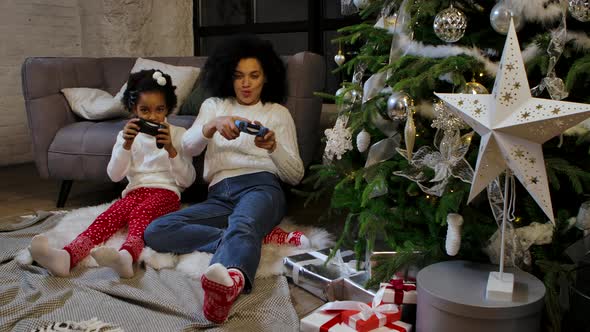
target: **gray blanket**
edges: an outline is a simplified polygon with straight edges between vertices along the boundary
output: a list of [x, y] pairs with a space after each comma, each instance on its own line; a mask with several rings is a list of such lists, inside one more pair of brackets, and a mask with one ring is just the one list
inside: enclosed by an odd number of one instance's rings
[[46, 270], [37, 266], [19, 266], [13, 259], [18, 251], [28, 246], [33, 235], [50, 230], [62, 216], [55, 215], [23, 229], [7, 232], [0, 232], [0, 331], [27, 331], [57, 321], [83, 321], [96, 317], [101, 321], [117, 325], [127, 331], [186, 331], [200, 329], [211, 331], [297, 331], [299, 324], [298, 318], [290, 299], [288, 284], [284, 277], [257, 279], [252, 293], [240, 297], [233, 307], [228, 321], [220, 326], [209, 323], [202, 314], [203, 293], [199, 282], [173, 270], [140, 269], [133, 279], [119, 279], [116, 273], [107, 268], [74, 269], [70, 278], [57, 278], [49, 275]]

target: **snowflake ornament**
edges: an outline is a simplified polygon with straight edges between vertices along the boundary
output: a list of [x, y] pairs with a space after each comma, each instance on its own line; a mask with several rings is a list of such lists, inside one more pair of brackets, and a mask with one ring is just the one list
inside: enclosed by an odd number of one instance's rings
[[352, 133], [349, 128], [346, 127], [348, 120], [348, 116], [342, 115], [344, 116], [339, 116], [333, 128], [325, 130], [325, 135], [327, 139], [326, 147], [324, 152], [324, 156], [327, 160], [332, 161], [335, 156], [339, 161], [345, 153], [353, 149], [352, 140]]

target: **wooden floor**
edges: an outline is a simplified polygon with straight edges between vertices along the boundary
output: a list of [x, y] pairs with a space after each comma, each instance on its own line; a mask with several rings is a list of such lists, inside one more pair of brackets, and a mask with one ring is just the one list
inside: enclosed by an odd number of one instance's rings
[[[56, 210], [55, 202], [59, 192], [59, 182], [51, 180], [45, 180], [40, 178], [34, 165], [31, 163], [19, 165], [0, 167], [0, 217], [27, 215], [39, 210]], [[74, 183], [64, 209], [71, 209], [100, 204], [114, 200], [118, 197], [120, 190], [113, 184], [86, 182], [74, 182]], [[299, 316], [302, 317], [323, 304], [323, 302], [290, 282], [291, 298]], [[294, 209], [298, 211], [297, 222], [304, 220], [317, 219], [318, 209]]]

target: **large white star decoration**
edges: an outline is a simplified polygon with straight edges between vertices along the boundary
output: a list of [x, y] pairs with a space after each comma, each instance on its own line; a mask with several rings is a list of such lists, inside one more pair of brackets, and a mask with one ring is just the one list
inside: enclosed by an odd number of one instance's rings
[[590, 105], [536, 98], [531, 97], [530, 90], [515, 29], [511, 23], [503, 51], [498, 74], [495, 81], [492, 94], [450, 94], [434, 93], [450, 107], [451, 111], [461, 118], [481, 136], [481, 141], [475, 173], [468, 201], [470, 201], [482, 191], [487, 185], [508, 168], [512, 171], [553, 223], [554, 219], [542, 149], [542, 144], [590, 116]]

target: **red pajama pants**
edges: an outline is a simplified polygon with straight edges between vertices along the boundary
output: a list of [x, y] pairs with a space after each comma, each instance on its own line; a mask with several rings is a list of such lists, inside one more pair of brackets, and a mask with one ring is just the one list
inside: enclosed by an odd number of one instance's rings
[[130, 192], [123, 198], [115, 202], [104, 212], [82, 233], [74, 240], [64, 248], [70, 255], [70, 267], [74, 267], [77, 263], [88, 255], [93, 247], [104, 242], [120, 229], [127, 225], [129, 229], [127, 237], [120, 250], [126, 249], [136, 262], [144, 247], [143, 235], [145, 228], [156, 218], [179, 209], [180, 202], [177, 194], [170, 190], [165, 189], [141, 187]]

